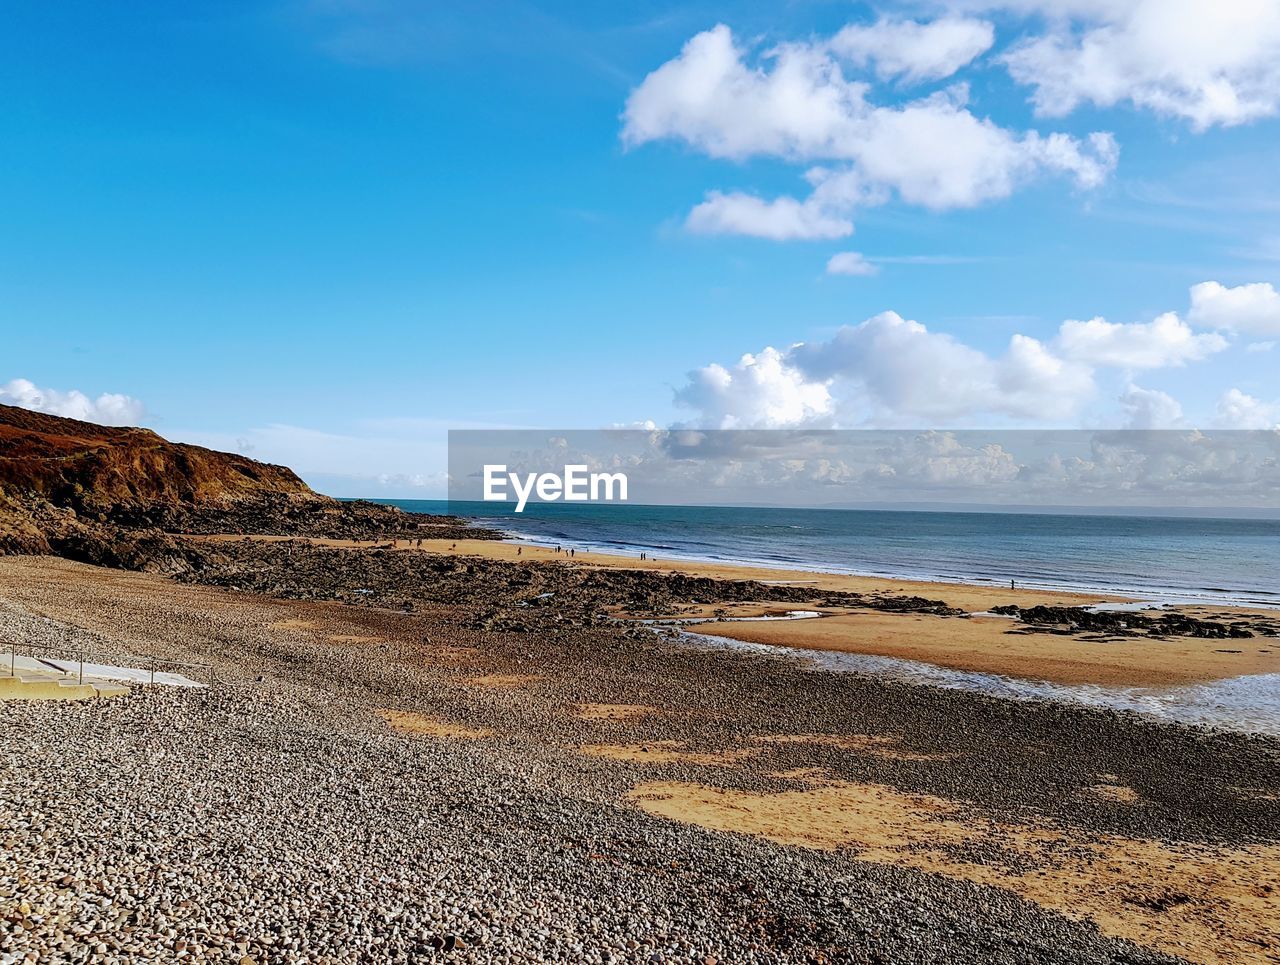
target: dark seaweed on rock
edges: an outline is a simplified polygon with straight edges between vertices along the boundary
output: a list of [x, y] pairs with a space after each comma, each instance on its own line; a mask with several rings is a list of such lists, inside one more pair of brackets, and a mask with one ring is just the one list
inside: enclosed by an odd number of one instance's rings
[[599, 569], [557, 562], [515, 562], [379, 549], [334, 549], [297, 541], [267, 543], [248, 539], [223, 543], [207, 552], [200, 565], [181, 575], [184, 580], [295, 599], [323, 599], [410, 610], [422, 605], [454, 605], [473, 613], [472, 624], [483, 628], [522, 631], [548, 625], [581, 626], [607, 622], [606, 607], [619, 607], [633, 616], [660, 616], [684, 604], [761, 603], [815, 604], [946, 615], [962, 613], [942, 602], [918, 597], [873, 596], [742, 580], [723, 580], [647, 570]]
[[1120, 636], [1146, 635], [1151, 636], [1182, 636], [1213, 639], [1247, 639], [1269, 628], [1269, 624], [1260, 623], [1255, 626], [1244, 621], [1228, 623], [1201, 619], [1181, 613], [1163, 613], [1155, 618], [1142, 613], [1107, 611], [1096, 611], [1081, 607], [1036, 606], [1024, 608], [1013, 604], [993, 607], [990, 612], [1017, 617], [1025, 623], [1035, 626], [1065, 628], [1072, 632], [1099, 632]]

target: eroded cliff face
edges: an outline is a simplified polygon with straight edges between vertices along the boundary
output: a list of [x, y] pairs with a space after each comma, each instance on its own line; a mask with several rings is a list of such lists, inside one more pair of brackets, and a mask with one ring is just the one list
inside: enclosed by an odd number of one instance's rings
[[84, 516], [107, 516], [151, 508], [229, 507], [270, 497], [302, 502], [331, 501], [313, 491], [289, 469], [255, 461], [244, 456], [170, 442], [148, 429], [107, 427], [0, 405], [0, 491], [38, 495], [57, 507], [69, 508]]
[[232, 519], [246, 512], [261, 520], [325, 512], [344, 505], [314, 492], [288, 468], [258, 462], [239, 455], [170, 442], [148, 429], [108, 427], [0, 405], [0, 554], [53, 554], [122, 568], [177, 571], [187, 568], [197, 556], [194, 549], [165, 531], [186, 529], [207, 514]]
[[289, 468], [256, 461], [243, 456], [168, 441], [149, 429], [108, 427], [0, 405], [0, 554], [51, 554], [110, 567], [176, 573], [189, 572], [221, 558], [216, 548], [183, 537], [190, 534], [252, 534], [368, 540], [397, 536], [404, 538], [500, 538], [500, 533], [472, 528], [457, 518], [406, 513], [396, 508], [363, 501], [341, 501], [316, 493]]

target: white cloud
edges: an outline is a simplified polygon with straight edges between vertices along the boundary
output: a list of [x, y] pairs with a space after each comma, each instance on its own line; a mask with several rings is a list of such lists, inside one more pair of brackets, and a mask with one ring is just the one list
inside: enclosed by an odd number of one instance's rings
[[866, 84], [846, 81], [838, 65], [820, 48], [805, 44], [785, 44], [772, 52], [772, 70], [748, 66], [728, 27], [722, 24], [692, 37], [677, 57], [657, 68], [630, 94], [624, 112], [623, 139], [629, 146], [674, 137], [713, 157], [740, 159], [762, 154], [797, 159], [842, 157], [846, 154], [851, 121], [865, 113]]
[[1061, 325], [1056, 344], [1063, 355], [1084, 363], [1127, 369], [1147, 369], [1182, 365], [1188, 362], [1200, 360], [1227, 347], [1227, 340], [1215, 333], [1196, 334], [1176, 313], [1168, 312], [1147, 323], [1111, 323], [1099, 317], [1086, 321], [1068, 320]]
[[832, 399], [824, 381], [809, 379], [790, 362], [784, 353], [769, 347], [756, 354], [746, 354], [730, 369], [714, 363], [690, 373], [688, 384], [676, 393], [677, 404], [701, 412], [700, 425], [717, 428], [773, 428], [816, 423], [832, 414]]
[[1222, 427], [1236, 429], [1280, 429], [1280, 403], [1267, 403], [1243, 392], [1236, 388], [1232, 388], [1223, 394], [1217, 405], [1217, 423]]
[[[1082, 189], [1102, 184], [1114, 169], [1119, 151], [1111, 135], [1097, 132], [1083, 139], [1059, 133], [1015, 132], [975, 115], [967, 108], [968, 90], [961, 84], [897, 106], [878, 106], [868, 101], [869, 83], [848, 79], [828, 46], [822, 42], [785, 44], [768, 51], [753, 65], [726, 25], [693, 36], [678, 56], [651, 73], [630, 95], [624, 113], [623, 140], [629, 147], [664, 139], [679, 140], [712, 157], [740, 160], [764, 155], [800, 164], [835, 164], [806, 172], [813, 191], [804, 201], [788, 197], [768, 201], [743, 194], [712, 193], [689, 217], [690, 229], [781, 237], [839, 237], [852, 231], [851, 215], [858, 206], [883, 203], [895, 194], [904, 201], [934, 210], [972, 207], [1010, 196], [1018, 187], [1044, 174], [1067, 175]], [[915, 51], [916, 65], [924, 63], [925, 51]]]
[[1175, 428], [1183, 423], [1183, 409], [1178, 401], [1166, 393], [1129, 384], [1119, 400], [1126, 419], [1125, 428], [1145, 430]]
[[[613, 462], [625, 458], [634, 490], [654, 502], [711, 501], [723, 504], [831, 505], [842, 501], [853, 503], [964, 501], [987, 505], [1232, 506], [1275, 506], [1280, 490], [1280, 434], [1211, 432], [1187, 428], [1160, 432], [1052, 430], [1029, 432], [1012, 429], [829, 432], [806, 429], [724, 433], [678, 428], [650, 433], [624, 451], [613, 449]], [[594, 443], [594, 462], [608, 461]]]
[[[1104, 370], [1134, 371], [1183, 366], [1227, 348], [1227, 340], [1216, 332], [1196, 333], [1172, 311], [1145, 323], [1114, 324], [1101, 318], [1063, 322], [1054, 338], [1046, 341], [1015, 333], [1001, 355], [988, 353], [889, 310], [855, 325], [842, 326], [827, 340], [795, 344], [784, 352], [769, 348], [758, 355], [747, 355], [731, 370], [714, 363], [691, 373], [689, 383], [677, 393], [677, 403], [700, 413], [692, 425], [742, 428], [759, 427], [963, 425], [979, 420], [1009, 420], [1044, 425], [1073, 420], [1097, 395], [1096, 377]], [[1172, 395], [1127, 383], [1119, 399], [1125, 425], [1131, 428], [1168, 428], [1186, 424], [1181, 405]], [[858, 253], [847, 252], [853, 267], [867, 264]], [[1235, 408], [1248, 408], [1237, 399]]]
[[1269, 283], [1254, 283], [1228, 288], [1214, 280], [1195, 285], [1190, 289], [1191, 307], [1187, 319], [1198, 325], [1229, 330], [1263, 337], [1280, 335], [1280, 293]]
[[876, 477], [892, 486], [911, 485], [933, 489], [982, 488], [1017, 480], [1022, 468], [1012, 454], [994, 439], [973, 445], [960, 438], [955, 433], [932, 430], [918, 433], [895, 433], [877, 453], [878, 463], [873, 472], [863, 472], [859, 481], [864, 485]]
[[830, 40], [830, 47], [837, 56], [860, 68], [874, 65], [876, 76], [883, 80], [899, 78], [906, 82], [943, 79], [950, 76], [988, 50], [994, 42], [994, 27], [988, 22], [964, 17], [946, 17], [927, 23], [882, 19], [871, 25], [848, 25]]
[[44, 413], [105, 425], [120, 426], [138, 425], [145, 413], [143, 404], [137, 399], [119, 393], [103, 393], [94, 400], [79, 390], [62, 391], [38, 387], [27, 379], [15, 379], [0, 387], [0, 403], [21, 407]]
[[791, 352], [797, 367], [813, 378], [842, 384], [861, 405], [861, 416], [883, 421], [957, 420], [984, 413], [1020, 417], [1058, 418], [1070, 414], [1093, 388], [1088, 370], [1055, 357], [1042, 343], [1025, 336], [1015, 335], [1004, 355], [995, 359], [943, 333], [930, 332], [923, 324], [886, 311], [855, 326], [844, 326], [829, 341], [797, 345]]
[[1094, 134], [1085, 142], [1057, 132], [1044, 138], [1034, 131], [1019, 135], [971, 113], [964, 106], [967, 91], [954, 89], [893, 109], [881, 108], [870, 111], [857, 144], [851, 149], [861, 175], [871, 183], [893, 189], [903, 200], [934, 210], [968, 208], [1009, 196], [1021, 185], [1046, 172], [1069, 174], [1080, 188], [1097, 188], [1113, 170], [1118, 151], [1110, 135]]
[[879, 269], [876, 265], [870, 262], [860, 253], [851, 251], [834, 254], [828, 261], [826, 267], [826, 273], [833, 275], [863, 277], [872, 276], [878, 273]]
[[692, 208], [684, 224], [690, 232], [714, 235], [729, 234], [780, 240], [795, 240], [834, 239], [847, 236], [854, 231], [852, 222], [824, 209], [821, 205], [811, 201], [801, 202], [786, 196], [769, 202], [748, 194], [711, 192], [703, 202]]
[[747, 354], [731, 370], [714, 363], [690, 373], [689, 382], [677, 392], [676, 403], [697, 411], [696, 425], [720, 428], [772, 428], [844, 424], [904, 424], [955, 421], [983, 415], [1044, 419], [1067, 418], [1094, 391], [1090, 369], [1055, 356], [1042, 342], [1016, 334], [1003, 355], [993, 358], [943, 333], [930, 332], [924, 325], [888, 311], [856, 325], [843, 327], [828, 341], [796, 344], [784, 353], [770, 347], [755, 355]]
[[1086, 102], [1106, 108], [1124, 102], [1165, 115], [1186, 119], [1196, 130], [1243, 123], [1280, 113], [1280, 5], [1273, 0], [1088, 0], [1079, 3], [1055, 0], [993, 0], [960, 6], [1045, 14], [1047, 32], [1018, 43], [1003, 57], [1014, 80], [1034, 87], [1033, 100], [1040, 115], [1063, 116]]

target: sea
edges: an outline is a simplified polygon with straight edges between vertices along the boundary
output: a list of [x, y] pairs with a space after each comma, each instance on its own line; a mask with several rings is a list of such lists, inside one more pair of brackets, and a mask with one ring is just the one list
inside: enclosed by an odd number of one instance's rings
[[[676, 560], [707, 561], [937, 581], [1060, 589], [1136, 598], [1140, 607], [1189, 602], [1280, 609], [1280, 520], [1040, 513], [650, 506], [626, 504], [529, 504], [523, 513], [496, 514], [494, 502], [382, 500], [411, 511], [455, 514], [528, 543]], [[1054, 701], [1129, 712], [1165, 722], [1280, 737], [1280, 673], [1265, 673], [1173, 687], [1070, 685], [956, 670], [893, 657], [795, 650], [699, 635], [694, 626], [680, 632], [689, 644], [800, 659], [831, 670], [883, 676], [917, 684], [970, 691], [1013, 700]]]
[[459, 515], [528, 543], [655, 558], [732, 563], [919, 580], [1030, 587], [1126, 596], [1159, 603], [1209, 603], [1280, 609], [1280, 518], [1212, 518], [1062, 513], [871, 510], [861, 509], [657, 506], [613, 503], [529, 503], [521, 514], [495, 512], [498, 503], [424, 500], [380, 500], [413, 511]]

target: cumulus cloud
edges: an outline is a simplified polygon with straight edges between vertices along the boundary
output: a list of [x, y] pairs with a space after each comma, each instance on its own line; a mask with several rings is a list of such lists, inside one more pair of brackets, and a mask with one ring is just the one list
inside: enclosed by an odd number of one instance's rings
[[[1114, 323], [1102, 318], [1063, 321], [1053, 338], [1043, 340], [1015, 333], [999, 355], [988, 352], [888, 310], [855, 325], [844, 325], [828, 339], [794, 344], [785, 351], [769, 348], [757, 356], [747, 355], [731, 370], [714, 363], [690, 374], [689, 384], [677, 393], [677, 403], [700, 413], [691, 424], [716, 427], [894, 426], [960, 424], [991, 418], [1044, 424], [1071, 420], [1097, 396], [1097, 374], [1108, 370], [1125, 373], [1185, 366], [1228, 348], [1228, 340], [1218, 332], [1197, 332], [1173, 311], [1146, 322]], [[1179, 401], [1164, 392], [1139, 386], [1129, 380], [1119, 398], [1122, 421], [1129, 428], [1170, 428], [1187, 424]], [[1256, 425], [1268, 420], [1269, 407], [1245, 396], [1232, 396], [1219, 406], [1218, 425]], [[869, 264], [856, 252], [834, 255], [832, 272], [844, 265], [854, 273]]]
[[830, 48], [840, 58], [859, 68], [874, 66], [874, 73], [882, 80], [900, 79], [906, 82], [937, 80], [950, 76], [990, 49], [995, 39], [994, 27], [986, 21], [962, 17], [944, 17], [931, 22], [899, 21], [883, 18], [870, 25], [851, 24], [840, 31], [830, 40]]
[[786, 197], [768, 201], [749, 194], [711, 192], [704, 201], [691, 210], [685, 222], [686, 228], [693, 233], [715, 235], [729, 234], [778, 240], [797, 240], [834, 239], [847, 236], [855, 230], [852, 222], [812, 201], [802, 202]]
[[1125, 418], [1125, 428], [1144, 430], [1175, 428], [1183, 423], [1183, 410], [1181, 404], [1167, 393], [1157, 390], [1143, 388], [1130, 383], [1119, 399]]
[[756, 354], [745, 354], [731, 369], [714, 363], [689, 373], [689, 381], [676, 395], [676, 403], [701, 413], [700, 424], [715, 428], [775, 428], [818, 423], [833, 412], [833, 401], [825, 382], [811, 380], [790, 361], [786, 353], [768, 347]]
[[[805, 173], [812, 191], [804, 201], [789, 196], [767, 201], [746, 194], [713, 192], [688, 218], [691, 230], [741, 233], [776, 238], [827, 238], [843, 236], [852, 230], [851, 215], [858, 206], [883, 203], [892, 197], [933, 210], [967, 208], [1009, 196], [1020, 186], [1045, 174], [1066, 175], [1084, 190], [1102, 184], [1115, 167], [1119, 150], [1110, 134], [1097, 132], [1086, 137], [1009, 130], [968, 110], [968, 89], [962, 83], [897, 106], [874, 105], [868, 98], [870, 83], [846, 78], [833, 40], [782, 44], [753, 60], [724, 24], [694, 36], [677, 56], [649, 74], [631, 94], [624, 109], [622, 139], [630, 147], [661, 140], [678, 140], [709, 156], [737, 160], [767, 156], [813, 166]], [[859, 57], [905, 75], [916, 69], [943, 69], [943, 54], [928, 45], [950, 36], [947, 31], [883, 22], [845, 36], [845, 61]], [[867, 53], [879, 42], [884, 61]]]
[[[918, 433], [894, 433], [878, 451], [874, 475], [891, 485], [907, 483], [928, 488], [983, 488], [1016, 480], [1023, 471], [1015, 457], [995, 439], [971, 442], [955, 433], [932, 430]], [[873, 474], [863, 472], [863, 481]]]
[[624, 112], [623, 142], [631, 146], [668, 138], [681, 140], [712, 157], [742, 159], [757, 155], [779, 156], [798, 160], [837, 157], [847, 154], [850, 120], [865, 113], [867, 84], [847, 81], [835, 61], [819, 48], [808, 44], [785, 44], [772, 52], [772, 70], [748, 65], [728, 26], [721, 24], [690, 39], [677, 57], [657, 68], [629, 95]]
[[1085, 363], [1128, 369], [1148, 369], [1182, 365], [1205, 358], [1228, 347], [1226, 339], [1216, 333], [1196, 334], [1176, 313], [1168, 312], [1147, 323], [1112, 323], [1098, 317], [1085, 321], [1066, 321], [1060, 328], [1057, 344], [1064, 355]]
[[943, 333], [931, 332], [925, 325], [886, 311], [857, 325], [842, 327], [829, 341], [799, 344], [791, 352], [798, 368], [814, 379], [843, 384], [879, 418], [903, 420], [952, 420], [980, 413], [1053, 418], [1069, 415], [1093, 386], [1088, 370], [1055, 357], [1042, 343], [1020, 334], [1013, 337], [1004, 355], [994, 358]]
[[1016, 334], [1002, 355], [994, 357], [892, 312], [884, 312], [857, 325], [843, 326], [829, 340], [798, 344], [783, 352], [773, 348], [744, 356], [731, 370], [714, 363], [690, 373], [688, 383], [675, 395], [678, 405], [697, 411], [696, 425], [719, 428], [771, 428], [864, 423], [895, 424], [960, 421], [975, 416], [1004, 416], [1023, 419], [1068, 418], [1094, 391], [1091, 369], [1060, 357], [1038, 340]]
[[1228, 288], [1215, 281], [1209, 281], [1192, 286], [1190, 290], [1191, 306], [1187, 319], [1203, 327], [1224, 329], [1263, 337], [1280, 335], [1280, 293], [1269, 283], [1254, 283]]
[[1003, 58], [1014, 80], [1033, 87], [1032, 99], [1040, 115], [1060, 117], [1086, 103], [1108, 108], [1123, 102], [1188, 121], [1196, 130], [1244, 123], [1280, 113], [1280, 5], [1271, 0], [1229, 0], [1219, 3], [1190, 0], [992, 0], [962, 6], [1045, 14], [1048, 30], [1015, 44]]
[[119, 393], [103, 393], [95, 399], [78, 390], [63, 391], [39, 387], [27, 379], [15, 379], [0, 387], [0, 404], [12, 405], [54, 415], [107, 425], [118, 426], [138, 425], [145, 413], [144, 405], [137, 399]]
[[1243, 392], [1235, 387], [1225, 392], [1218, 401], [1217, 410], [1217, 424], [1225, 428], [1258, 430], [1263, 429], [1280, 429], [1280, 403], [1267, 403]]
[[827, 261], [826, 270], [827, 274], [860, 277], [872, 276], [878, 273], [879, 269], [876, 265], [868, 261], [861, 253], [849, 251], [835, 254]]

